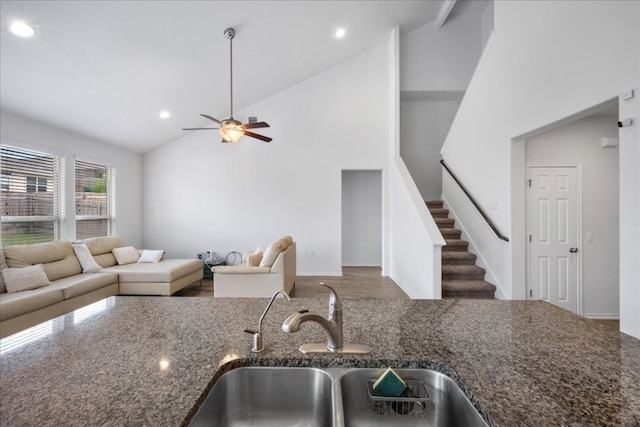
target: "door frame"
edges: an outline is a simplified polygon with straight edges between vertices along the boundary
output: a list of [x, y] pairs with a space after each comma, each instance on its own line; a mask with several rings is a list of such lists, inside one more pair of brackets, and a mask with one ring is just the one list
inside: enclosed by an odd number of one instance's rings
[[583, 243], [582, 234], [583, 202], [582, 198], [583, 190], [582, 165], [579, 163], [568, 163], [526, 162], [525, 167], [526, 179], [524, 184], [525, 190], [525, 207], [526, 257], [525, 255], [526, 289], [525, 296], [527, 300], [533, 300], [532, 294], [531, 273], [531, 249], [529, 239], [531, 223], [530, 216], [531, 213], [529, 183], [531, 176], [530, 172], [531, 168], [575, 168], [576, 172], [576, 245], [578, 249], [576, 260], [576, 266], [577, 270], [576, 275], [576, 314], [582, 315], [583, 311]]

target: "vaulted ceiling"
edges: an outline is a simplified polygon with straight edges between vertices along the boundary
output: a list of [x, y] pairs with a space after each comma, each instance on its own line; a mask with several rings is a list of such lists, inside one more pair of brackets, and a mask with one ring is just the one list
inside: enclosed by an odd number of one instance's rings
[[[229, 117], [229, 41], [222, 35], [226, 27], [234, 27], [237, 33], [233, 41], [234, 77], [234, 109], [239, 110], [320, 73], [386, 42], [394, 26], [407, 31], [435, 20], [440, 12], [451, 5], [453, 0], [403, 1], [32, 1], [3, 1], [1, 5], [0, 56], [0, 107], [87, 136], [126, 147], [139, 152], [146, 152], [174, 140], [185, 133], [180, 128], [209, 125], [198, 113], [207, 113], [220, 118]], [[35, 29], [35, 37], [23, 39], [9, 33], [8, 26], [15, 19], [26, 21]], [[163, 120], [157, 116], [162, 109], [171, 112], [171, 118]], [[334, 36], [338, 28], [346, 28], [346, 35], [339, 39]]]

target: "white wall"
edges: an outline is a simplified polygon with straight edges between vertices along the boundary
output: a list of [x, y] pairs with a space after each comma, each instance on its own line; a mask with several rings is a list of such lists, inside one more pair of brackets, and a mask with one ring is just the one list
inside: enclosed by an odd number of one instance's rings
[[342, 266], [382, 266], [382, 171], [350, 170], [343, 170], [342, 175]]
[[437, 29], [433, 22], [401, 35], [400, 42], [400, 87], [402, 91], [438, 91], [465, 90], [481, 52], [481, 15], [489, 2], [483, 1], [458, 1], [444, 25]]
[[266, 244], [286, 233], [297, 241], [297, 274], [340, 275], [342, 263], [341, 244], [342, 223], [341, 191], [342, 169], [384, 170], [387, 166], [389, 129], [388, 112], [388, 48], [384, 45], [237, 113], [236, 117], [244, 121], [249, 114], [267, 122], [272, 126], [259, 132], [274, 138], [270, 144], [246, 137], [234, 144], [221, 144], [219, 135], [214, 131], [191, 132], [180, 139], [144, 156], [144, 178], [145, 242], [154, 247], [168, 249], [171, 256], [192, 256], [195, 251], [211, 248], [223, 254], [233, 250], [242, 251]]
[[442, 179], [439, 153], [481, 52], [483, 26], [492, 25], [491, 2], [483, 1], [461, 1], [457, 2], [444, 25], [437, 29], [434, 23], [430, 23], [402, 35], [400, 39], [400, 75], [401, 99], [400, 126], [400, 154], [424, 200], [440, 199], [442, 192]]
[[[640, 3], [620, 1], [539, 1], [521, 2], [499, 1], [494, 4], [496, 30], [464, 99], [442, 151], [442, 155], [499, 227], [510, 232], [512, 243], [506, 244], [496, 238], [489, 240], [483, 254], [498, 277], [509, 285], [510, 297], [524, 298], [524, 269], [511, 269], [522, 258], [522, 247], [512, 242], [522, 241], [525, 231], [521, 223], [512, 222], [512, 212], [522, 208], [512, 204], [512, 190], [522, 185], [522, 171], [512, 170], [512, 142], [523, 135], [616, 97], [628, 88], [640, 89], [640, 30]], [[620, 235], [620, 270], [621, 330], [640, 337], [640, 292], [638, 288], [640, 249], [640, 188], [638, 125], [620, 131], [620, 229], [626, 231]], [[639, 118], [638, 94], [632, 101], [619, 101], [620, 116]], [[486, 226], [480, 219], [464, 225], [471, 235], [481, 234]]]
[[[3, 110], [1, 114], [1, 137], [8, 143], [34, 149], [54, 150], [56, 154], [65, 156], [67, 165], [73, 165], [74, 155], [87, 159], [105, 162], [116, 169], [116, 233], [124, 237], [127, 243], [136, 247], [143, 248], [142, 219], [142, 206], [141, 202], [142, 190], [142, 162], [140, 154], [110, 144], [77, 134]], [[67, 198], [67, 235], [62, 237], [71, 240], [75, 239], [74, 205], [73, 198]], [[67, 173], [65, 177], [65, 191], [69, 194], [75, 193], [73, 168], [67, 167]]]
[[391, 256], [390, 263], [391, 277], [403, 290], [406, 294], [415, 299], [440, 299], [442, 294], [441, 289], [441, 249], [445, 242], [427, 209], [404, 163], [401, 158], [396, 158], [392, 161], [389, 171], [389, 181], [390, 195], [389, 199], [390, 221], [390, 250]]
[[449, 100], [401, 100], [400, 125], [401, 140], [400, 149], [400, 154], [420, 192], [424, 200], [440, 200], [442, 192], [442, 178], [440, 161], [440, 150], [448, 132], [459, 105], [459, 101]]
[[[619, 174], [618, 159], [618, 149], [601, 148], [601, 137], [618, 137], [617, 117], [605, 116], [590, 116], [526, 140], [526, 164], [546, 165], [573, 164], [581, 165], [582, 234], [578, 242], [582, 264], [582, 315], [594, 317], [619, 317], [619, 208], [618, 185]], [[589, 232], [594, 237], [591, 242], [586, 238]]]

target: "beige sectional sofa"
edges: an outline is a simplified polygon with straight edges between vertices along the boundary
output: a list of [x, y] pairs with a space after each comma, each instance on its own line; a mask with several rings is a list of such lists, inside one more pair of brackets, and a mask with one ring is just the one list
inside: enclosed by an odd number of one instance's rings
[[244, 297], [271, 298], [276, 291], [281, 290], [291, 293], [294, 289], [297, 269], [296, 264], [296, 244], [290, 236], [286, 236], [272, 243], [265, 251], [263, 255], [257, 254], [260, 260], [258, 265], [249, 265], [244, 261], [242, 265], [228, 266], [217, 266], [212, 268], [214, 289], [214, 297]]
[[[0, 338], [4, 337], [107, 297], [122, 294], [149, 295], [170, 295], [190, 284], [201, 280], [203, 276], [202, 261], [193, 259], [164, 259], [156, 263], [133, 263], [119, 266], [112, 252], [114, 248], [124, 247], [124, 240], [119, 236], [88, 239], [84, 241], [94, 259], [102, 268], [95, 273], [83, 273], [83, 267], [75, 253], [71, 242], [63, 240], [38, 244], [9, 246], [0, 250], [0, 270], [11, 269], [0, 274]], [[38, 264], [44, 272], [43, 279], [46, 285], [32, 289], [13, 292], [8, 292], [2, 278], [5, 273], [25, 272], [39, 269]]]

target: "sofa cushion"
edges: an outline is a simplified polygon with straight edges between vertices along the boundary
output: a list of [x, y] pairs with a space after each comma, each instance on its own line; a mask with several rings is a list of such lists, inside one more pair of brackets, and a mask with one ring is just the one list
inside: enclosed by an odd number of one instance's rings
[[248, 256], [247, 261], [247, 266], [254, 267], [258, 267], [263, 257], [263, 252], [257, 252]]
[[90, 251], [92, 255], [96, 256], [101, 254], [110, 253], [114, 248], [121, 247], [125, 246], [125, 240], [120, 236], [105, 236], [101, 237], [95, 237], [86, 239], [75, 243], [82, 243], [86, 244]]
[[85, 243], [98, 264], [102, 267], [116, 266], [117, 262], [112, 252], [114, 248], [126, 246], [123, 238], [119, 236], [106, 236], [104, 237], [96, 237], [83, 240], [75, 243]]
[[7, 292], [10, 293], [40, 288], [51, 284], [40, 263], [32, 266], [17, 268], [7, 268], [2, 270], [1, 274], [6, 285]]
[[59, 289], [55, 289], [50, 286], [40, 288], [21, 292], [0, 294], [0, 321], [2, 321], [55, 304], [63, 300], [63, 292]]
[[261, 267], [271, 267], [275, 261], [277, 257], [282, 251], [286, 249], [287, 246], [285, 241], [281, 239], [274, 242], [268, 246], [259, 265]]
[[114, 266], [102, 269], [100, 273], [117, 273], [120, 282], [138, 282], [142, 283], [157, 282], [166, 283], [174, 281], [197, 271], [202, 271], [203, 261], [196, 259], [165, 259], [158, 263], [136, 263]]
[[123, 247], [115, 248], [112, 251], [117, 261], [118, 265], [124, 265], [133, 263], [137, 262], [140, 256], [137, 250], [132, 246]]
[[18, 268], [38, 264], [42, 264], [45, 272], [51, 282], [60, 278], [82, 273], [82, 269], [78, 260], [69, 241], [61, 240], [57, 240], [52, 242], [40, 243], [25, 245], [17, 245], [5, 247], [5, 257], [8, 268]]
[[287, 246], [287, 247], [293, 243], [293, 239], [292, 236], [288, 235], [282, 236], [280, 240], [284, 240], [286, 242]]
[[[4, 256], [4, 248], [0, 248], [0, 272], [4, 269], [7, 268]], [[0, 274], [0, 293], [2, 293], [6, 292], [6, 287], [5, 289], [3, 278], [2, 280], [2, 275]]]
[[156, 263], [160, 261], [165, 251], [161, 250], [143, 250], [141, 255], [137, 262], [140, 263]]
[[85, 244], [72, 244], [73, 250], [81, 265], [83, 273], [93, 273], [98, 272], [102, 268], [95, 260], [91, 254], [88, 248]]
[[109, 274], [87, 274], [77, 275], [60, 279], [54, 282], [49, 288], [58, 289], [62, 291], [65, 300], [89, 293], [118, 282], [118, 276], [114, 273]]

